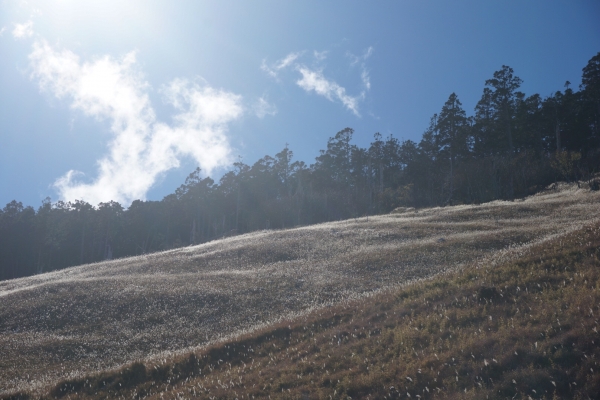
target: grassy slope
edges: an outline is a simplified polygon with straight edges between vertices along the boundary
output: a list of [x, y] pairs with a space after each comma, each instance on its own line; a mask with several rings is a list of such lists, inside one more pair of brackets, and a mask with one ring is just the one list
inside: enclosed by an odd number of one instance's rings
[[277, 326], [163, 363], [133, 364], [120, 371], [64, 382], [53, 389], [52, 396], [69, 398], [132, 396], [155, 398], [199, 397], [234, 398], [371, 398], [397, 397], [446, 398], [596, 398], [600, 392], [600, 336], [597, 332], [600, 294], [600, 224], [596, 223], [582, 229], [526, 249], [518, 258], [495, 265], [474, 266], [342, 306], [332, 307]]
[[[472, 264], [474, 258], [487, 255], [486, 262], [466, 269], [369, 298], [347, 302], [280, 323], [196, 353], [182, 361], [172, 357], [130, 365], [129, 369], [76, 379], [55, 387], [52, 395], [83, 393], [105, 397], [154, 394], [233, 398], [242, 396], [308, 398], [348, 395], [354, 398], [414, 395], [481, 398], [484, 393], [509, 398], [519, 392], [535, 397], [556, 392], [562, 397], [573, 397], [578, 390], [594, 394], [597, 386], [592, 326], [597, 309], [595, 296], [598, 238], [597, 231], [581, 231], [533, 246], [494, 252], [484, 251], [527, 239], [538, 239], [579, 226], [597, 212], [598, 196], [568, 191], [519, 202], [425, 211], [418, 216], [381, 218], [370, 222], [368, 242], [355, 233], [360, 222], [328, 225], [304, 230], [305, 236], [287, 232], [267, 233], [280, 242], [260, 241], [260, 246], [251, 247], [252, 236], [216, 251], [207, 245], [191, 252], [203, 261], [204, 271], [220, 277], [225, 269], [211, 269], [211, 256], [222, 262], [237, 258], [236, 269], [224, 272], [241, 274], [240, 254], [252, 252], [254, 259], [284, 252], [295, 261], [302, 258], [289, 249], [312, 245], [306, 256], [313, 260], [300, 274], [305, 280], [277, 289], [290, 279], [291, 272], [278, 279], [274, 271], [289, 267], [290, 260], [273, 262], [267, 272], [278, 295], [299, 291], [323, 296], [319, 301], [346, 296], [384, 286], [380, 281], [416, 276], [427, 263], [447, 260]], [[28, 366], [15, 361], [21, 351], [34, 366], [51, 370], [62, 363], [64, 376], [90, 359], [103, 371], [102, 356], [93, 353], [106, 344], [107, 353], [119, 347], [118, 341], [111, 347], [102, 323], [91, 327], [85, 320], [78, 329], [88, 330], [87, 335], [69, 326], [74, 337], [56, 337], [72, 321], [65, 312], [53, 328], [41, 312], [30, 324], [46, 347], [37, 355], [30, 351], [41, 347], [16, 342], [13, 333], [2, 335], [3, 343], [13, 344], [0, 360], [0, 377]], [[20, 309], [26, 317], [32, 308], [50, 305], [48, 297], [36, 300], [30, 294], [40, 290], [72, 290], [86, 280], [60, 281], [17, 281], [2, 297], [25, 302]], [[117, 274], [112, 284], [127, 289], [126, 280], [144, 268], [167, 269], [158, 255], [155, 260], [122, 263], [105, 270], [83, 267], [70, 272], [84, 276]], [[261, 291], [250, 288], [246, 300], [265, 296], [267, 308], [282, 300], [269, 286]], [[328, 262], [323, 270], [309, 268], [343, 249], [352, 250], [358, 239], [361, 250]], [[183, 311], [176, 315], [172, 337], [205, 333], [201, 330], [178, 332], [178, 320], [193, 319]], [[92, 309], [77, 310], [83, 300], [62, 304], [69, 311], [84, 314]], [[136, 348], [121, 347], [124, 361], [136, 359]], [[180, 299], [171, 300], [180, 307], [195, 293], [188, 287]], [[164, 328], [140, 338], [151, 342], [166, 332]], [[343, 277], [340, 284], [317, 285], [319, 280]], [[181, 261], [170, 273], [199, 266]], [[129, 296], [118, 297], [117, 306], [136, 299], [128, 290]], [[16, 316], [1, 313], [0, 328]], [[64, 350], [86, 355], [64, 360]], [[148, 300], [152, 293], [147, 282], [142, 296]], [[126, 326], [135, 317], [127, 313], [121, 318]], [[41, 393], [54, 384], [49, 380], [36, 393]], [[84, 346], [94, 347], [94, 336], [104, 336], [91, 351]], [[310, 303], [300, 303], [298, 310], [310, 310]], [[425, 277], [441, 268], [425, 268]], [[400, 264], [390, 261], [394, 256], [404, 258]], [[84, 367], [78, 375], [90, 374]], [[274, 314], [285, 315], [274, 306]], [[193, 301], [189, 308], [199, 307]]]

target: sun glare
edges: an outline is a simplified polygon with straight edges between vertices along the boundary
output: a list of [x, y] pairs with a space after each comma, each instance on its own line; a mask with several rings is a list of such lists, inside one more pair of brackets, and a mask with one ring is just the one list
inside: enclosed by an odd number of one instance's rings
[[133, 37], [139, 43], [139, 34], [152, 35], [152, 27], [157, 25], [155, 7], [150, 3], [136, 0], [123, 2], [112, 0], [92, 0], [83, 2], [72, 0], [40, 0], [26, 4], [27, 9], [21, 9], [19, 14], [29, 14], [40, 34], [50, 41], [59, 41], [63, 43], [72, 43], [98, 45], [104, 45], [126, 42]]

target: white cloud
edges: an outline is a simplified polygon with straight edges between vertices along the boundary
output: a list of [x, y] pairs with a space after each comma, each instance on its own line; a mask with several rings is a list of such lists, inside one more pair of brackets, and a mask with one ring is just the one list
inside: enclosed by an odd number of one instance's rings
[[302, 78], [296, 82], [300, 87], [307, 91], [314, 91], [318, 94], [325, 97], [331, 101], [339, 100], [347, 108], [352, 111], [355, 115], [360, 116], [358, 109], [358, 103], [364, 96], [364, 92], [359, 96], [353, 97], [346, 94], [346, 90], [335, 82], [327, 80], [323, 75], [321, 71], [314, 71], [304, 67], [298, 67], [298, 71], [302, 74]]
[[261, 64], [261, 69], [267, 73], [274, 78], [277, 78], [277, 73], [281, 70], [288, 67], [293, 65], [295, 62], [304, 52], [297, 52], [295, 53], [291, 53], [271, 66], [267, 65], [266, 60], [263, 60]]
[[301, 51], [300, 53], [291, 53], [283, 59], [278, 62], [275, 69], [279, 70], [287, 67], [293, 64], [298, 57], [302, 55]]
[[21, 24], [16, 23], [14, 24], [14, 28], [12, 32], [14, 38], [24, 38], [31, 37], [33, 34], [33, 21], [30, 20], [25, 23]]
[[2, 37], [4, 33], [7, 29], [5, 26], [1, 28], [0, 29], [0, 37]]
[[71, 170], [56, 181], [55, 186], [64, 200], [83, 199], [93, 204], [114, 200], [126, 205], [137, 199], [143, 199], [158, 177], [170, 169], [179, 167], [181, 157], [192, 156], [207, 174], [215, 168], [227, 165], [230, 161], [230, 147], [226, 136], [227, 124], [242, 115], [241, 96], [212, 88], [204, 82], [192, 82], [181, 79], [175, 80], [161, 90], [167, 101], [175, 107], [174, 123], [170, 125], [157, 121], [147, 93], [149, 85], [135, 69], [136, 53], [130, 53], [119, 60], [106, 56], [90, 62], [82, 62], [77, 55], [67, 50], [57, 51], [44, 41], [36, 41], [29, 57], [32, 69], [32, 78], [38, 81], [41, 89], [53, 93], [56, 97], [69, 99], [72, 107], [90, 116], [111, 121], [112, 139], [109, 145], [109, 154], [98, 161], [98, 175], [92, 183], [84, 183], [80, 179], [84, 174]]
[[[288, 68], [298, 71], [302, 75], [301, 79], [296, 81], [297, 85], [308, 92], [313, 91], [333, 102], [339, 101], [348, 109], [358, 116], [360, 116], [359, 109], [359, 103], [366, 97], [366, 93], [370, 90], [371, 86], [369, 73], [366, 67], [366, 60], [373, 54], [373, 47], [368, 47], [361, 56], [356, 56], [348, 51], [346, 54], [351, 60], [350, 67], [360, 64], [361, 74], [360, 76], [363, 88], [359, 96], [351, 96], [346, 93], [346, 89], [332, 80], [325, 78], [322, 68], [320, 69], [309, 68], [299, 61], [305, 52], [301, 52], [291, 53], [282, 59], [269, 66], [264, 59], [262, 62], [261, 69], [277, 80], [278, 75], [281, 70]], [[328, 51], [313, 51], [312, 54], [318, 65], [328, 57]]]
[[256, 102], [254, 106], [254, 110], [255, 114], [258, 118], [263, 118], [267, 115], [273, 116], [277, 114], [277, 107], [273, 104], [269, 103], [263, 96], [259, 98]]

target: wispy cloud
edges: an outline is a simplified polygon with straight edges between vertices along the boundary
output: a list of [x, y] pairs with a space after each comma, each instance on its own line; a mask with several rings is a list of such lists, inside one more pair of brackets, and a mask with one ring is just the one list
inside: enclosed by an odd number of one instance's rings
[[[308, 92], [313, 92], [333, 102], [339, 101], [349, 110], [353, 112], [356, 116], [360, 116], [359, 107], [359, 103], [363, 101], [371, 87], [369, 73], [366, 67], [366, 61], [372, 54], [374, 48], [370, 47], [360, 56], [356, 56], [350, 53], [346, 54], [351, 58], [350, 67], [360, 64], [361, 68], [361, 80], [363, 88], [358, 96], [352, 96], [347, 94], [347, 90], [333, 80], [325, 77], [322, 68], [309, 67], [299, 61], [306, 52], [301, 52], [291, 53], [282, 59], [269, 66], [264, 59], [260, 68], [274, 78], [278, 79], [279, 73], [286, 68], [299, 72], [302, 77], [295, 82], [298, 86]], [[329, 51], [313, 51], [312, 55], [317, 66], [328, 57]]]
[[31, 78], [38, 81], [40, 88], [70, 102], [72, 107], [89, 116], [110, 121], [113, 137], [109, 145], [109, 153], [98, 162], [98, 176], [90, 183], [81, 182], [83, 174], [72, 169], [54, 183], [63, 200], [83, 199], [93, 204], [113, 199], [127, 205], [136, 199], [143, 199], [158, 177], [170, 169], [178, 167], [182, 157], [192, 156], [207, 174], [215, 168], [227, 165], [230, 161], [230, 148], [226, 135], [228, 123], [242, 115], [241, 96], [211, 87], [205, 82], [177, 79], [162, 88], [161, 92], [176, 111], [171, 125], [158, 121], [147, 94], [149, 86], [136, 68], [136, 53], [130, 53], [120, 59], [105, 56], [90, 62], [82, 62], [77, 55], [67, 50], [56, 50], [44, 41], [36, 41], [29, 57], [32, 70]]
[[347, 56], [352, 60], [351, 63], [352, 66], [359, 65], [361, 70], [361, 79], [363, 83], [364, 88], [367, 92], [371, 87], [369, 71], [366, 67], [366, 62], [368, 58], [372, 55], [374, 50], [372, 46], [368, 47], [361, 56], [357, 56], [349, 52], [348, 51]]
[[12, 30], [13, 37], [18, 39], [23, 38], [31, 37], [33, 34], [33, 21], [30, 20], [22, 24], [15, 23], [13, 31]]
[[277, 114], [277, 107], [273, 104], [269, 103], [264, 96], [259, 98], [258, 99], [253, 108], [256, 116], [261, 119], [268, 115], [272, 116]]
[[361, 63], [363, 63], [373, 54], [374, 48], [371, 46], [365, 50], [361, 56], [357, 56], [349, 52], [346, 53], [348, 57], [352, 60], [350, 65], [355, 65]]
[[371, 86], [370, 80], [370, 76], [367, 70], [366, 69], [361, 72], [361, 79], [366, 90], [370, 90]]
[[304, 52], [297, 52], [295, 53], [291, 53], [282, 59], [277, 62], [273, 65], [269, 66], [266, 62], [266, 60], [263, 60], [260, 68], [274, 78], [277, 78], [277, 73], [281, 70], [290, 66], [294, 64], [295, 62]]
[[328, 51], [323, 51], [319, 52], [315, 50], [313, 53], [314, 57], [317, 61], [322, 61], [326, 59], [328, 54]]
[[0, 37], [2, 37], [4, 33], [7, 29], [6, 26], [2, 26], [4, 27], [0, 28]]
[[301, 88], [307, 91], [313, 91], [318, 94], [327, 98], [328, 100], [333, 101], [336, 99], [342, 102], [345, 107], [352, 111], [355, 115], [360, 116], [358, 109], [358, 103], [364, 95], [353, 97], [346, 94], [346, 89], [334, 82], [326, 79], [323, 75], [321, 71], [317, 71], [311, 70], [305, 67], [298, 67], [298, 71], [302, 74], [302, 78], [296, 82]]

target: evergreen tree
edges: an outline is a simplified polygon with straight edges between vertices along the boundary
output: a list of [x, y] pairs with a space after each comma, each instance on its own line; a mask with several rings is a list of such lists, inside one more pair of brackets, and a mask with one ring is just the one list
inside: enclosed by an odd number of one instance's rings
[[584, 117], [587, 121], [590, 132], [590, 142], [597, 146], [600, 144], [600, 59], [600, 52], [589, 60], [588, 64], [583, 68], [582, 81], [580, 88], [586, 103], [585, 111], [587, 115]]
[[435, 141], [438, 147], [439, 158], [449, 160], [449, 188], [446, 203], [451, 204], [454, 192], [454, 170], [456, 167], [456, 160], [467, 155], [468, 151], [466, 139], [467, 133], [467, 121], [466, 112], [462, 109], [462, 105], [455, 93], [452, 93], [442, 108], [438, 118], [434, 136]]
[[486, 80], [485, 85], [491, 89], [490, 96], [493, 115], [492, 117], [496, 124], [501, 127], [506, 137], [509, 153], [514, 155], [515, 149], [513, 137], [514, 122], [518, 100], [524, 95], [516, 90], [521, 86], [523, 81], [514, 75], [513, 69], [505, 65], [503, 65], [501, 70], [494, 72], [492, 79]]

